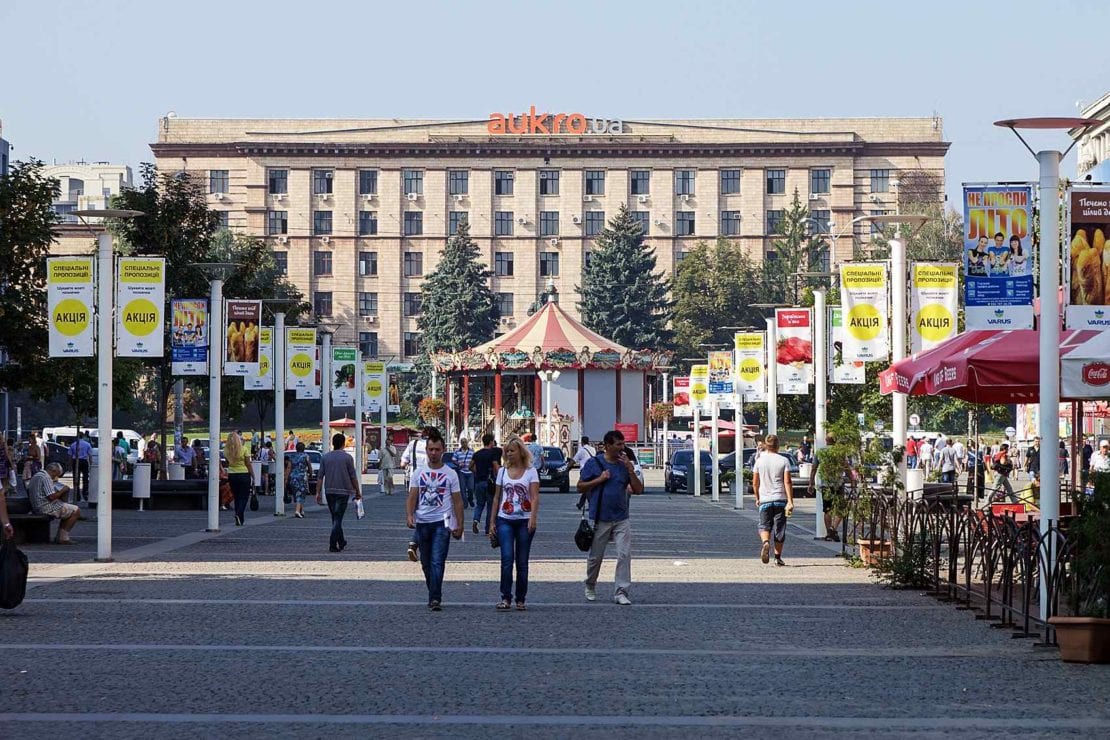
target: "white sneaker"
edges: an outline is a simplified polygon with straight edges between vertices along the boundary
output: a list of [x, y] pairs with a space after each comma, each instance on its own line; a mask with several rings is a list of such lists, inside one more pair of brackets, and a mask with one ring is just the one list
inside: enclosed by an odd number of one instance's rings
[[630, 605], [633, 603], [627, 595], [623, 593], [620, 593], [615, 596], [614, 600], [616, 604], [621, 605]]
[[592, 588], [587, 585], [584, 591], [586, 600], [591, 602], [596, 601], [596, 589]]

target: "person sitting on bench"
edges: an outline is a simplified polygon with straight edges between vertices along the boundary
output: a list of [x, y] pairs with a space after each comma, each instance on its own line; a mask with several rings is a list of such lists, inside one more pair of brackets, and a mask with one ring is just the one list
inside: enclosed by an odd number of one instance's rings
[[56, 540], [56, 544], [71, 544], [69, 533], [76, 524], [80, 516], [80, 507], [65, 501], [70, 489], [66, 486], [57, 482], [63, 473], [63, 467], [57, 463], [49, 463], [46, 468], [32, 475], [28, 485], [29, 499], [34, 512], [61, 520]]

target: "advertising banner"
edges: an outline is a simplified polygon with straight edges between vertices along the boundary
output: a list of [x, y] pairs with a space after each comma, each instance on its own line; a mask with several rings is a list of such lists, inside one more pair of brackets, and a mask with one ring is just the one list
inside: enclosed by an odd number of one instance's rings
[[842, 309], [838, 306], [828, 306], [829, 319], [828, 324], [830, 328], [827, 360], [830, 376], [830, 382], [837, 384], [865, 384], [865, 362], [858, 360], [843, 360], [843, 349], [846, 331], [844, 326]]
[[260, 339], [261, 300], [228, 300], [224, 303], [226, 322], [224, 375], [235, 376], [257, 375], [260, 353], [259, 343]]
[[331, 370], [331, 402], [334, 407], [354, 407], [357, 393], [356, 362], [358, 361], [357, 350], [353, 348], [339, 347], [332, 347]]
[[963, 190], [965, 229], [963, 263], [965, 278], [965, 326], [967, 330], [988, 329], [1025, 329], [1033, 327], [1033, 300], [1032, 187], [1028, 185], [996, 185], [974, 186], [965, 184]]
[[388, 386], [386, 364], [378, 361], [365, 361], [363, 365], [363, 407], [366, 412], [372, 414], [379, 414], [386, 403]]
[[274, 352], [273, 339], [274, 331], [272, 327], [261, 327], [259, 333], [259, 359], [258, 372], [244, 377], [244, 390], [274, 390], [274, 379], [273, 366]]
[[691, 402], [700, 413], [705, 412], [709, 410], [709, 368], [708, 364], [691, 365], [690, 386], [690, 396]]
[[845, 328], [842, 355], [844, 360], [885, 361], [890, 356], [890, 344], [888, 328], [889, 304], [889, 292], [886, 263], [846, 263], [841, 265], [840, 282], [843, 316]]
[[1110, 233], [1110, 187], [1095, 187], [1071, 190], [1065, 200], [1068, 207], [1068, 245], [1065, 257], [1065, 294], [1067, 301], [1065, 312], [1066, 329], [1110, 329], [1110, 247], [1107, 243], [1107, 237]]
[[957, 331], [958, 295], [958, 265], [954, 263], [913, 263], [911, 267], [911, 352], [917, 353], [931, 348], [955, 336]]
[[730, 400], [734, 390], [734, 378], [733, 353], [729, 350], [713, 351], [708, 353], [709, 378], [709, 394], [720, 400]]
[[95, 354], [95, 326], [93, 309], [95, 290], [93, 257], [59, 257], [47, 259], [47, 287], [49, 318], [49, 336], [48, 341], [50, 357], [89, 357]]
[[765, 339], [765, 333], [734, 333], [736, 377], [738, 389], [743, 395], [745, 400], [752, 401], [765, 398], [766, 390], [766, 379], [765, 364], [766, 360]]
[[312, 328], [286, 328], [286, 388], [290, 390], [302, 391], [310, 389], [315, 382], [316, 360], [316, 330]]
[[171, 303], [171, 346], [172, 374], [176, 376], [202, 376], [208, 374], [209, 331], [208, 326], [208, 299], [173, 299]]
[[162, 357], [164, 350], [164, 344], [165, 262], [163, 258], [120, 257], [117, 263], [117, 286], [116, 357]]
[[676, 417], [692, 417], [693, 413], [693, 409], [690, 396], [690, 376], [675, 376], [673, 380], [672, 396], [673, 414]]
[[807, 309], [789, 309], [781, 308], [776, 310], [776, 326], [777, 340], [775, 350], [775, 359], [777, 366], [777, 392], [781, 394], [806, 394], [813, 377], [813, 348], [811, 311]]

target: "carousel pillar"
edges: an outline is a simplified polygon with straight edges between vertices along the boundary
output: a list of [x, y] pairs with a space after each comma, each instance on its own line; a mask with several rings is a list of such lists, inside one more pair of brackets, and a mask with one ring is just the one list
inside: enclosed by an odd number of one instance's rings
[[501, 372], [499, 369], [494, 372], [494, 435], [498, 445], [501, 441], [501, 426], [502, 404]]
[[452, 439], [457, 443], [458, 439], [454, 434], [452, 424], [454, 396], [453, 392], [454, 382], [450, 375], [445, 375], [445, 429], [448, 439]]
[[468, 430], [469, 414], [469, 374], [462, 376], [462, 392], [463, 396], [462, 401], [462, 412], [463, 416], [461, 425], [460, 425], [464, 432]]
[[533, 432], [538, 440], [540, 434], [538, 420], [543, 413], [542, 396], [542, 390], [543, 386], [539, 374], [538, 368], [534, 377], [533, 392], [533, 410], [534, 414], [533, 421]]
[[615, 372], [615, 382], [616, 386], [615, 401], [615, 422], [620, 422], [622, 409], [621, 404], [621, 392], [622, 386], [621, 369], [618, 367]]
[[579, 426], [577, 435], [579, 439], [586, 434], [584, 423], [584, 411], [585, 407], [584, 390], [584, 369], [579, 369], [577, 373], [578, 391], [577, 395], [578, 397], [577, 418]]

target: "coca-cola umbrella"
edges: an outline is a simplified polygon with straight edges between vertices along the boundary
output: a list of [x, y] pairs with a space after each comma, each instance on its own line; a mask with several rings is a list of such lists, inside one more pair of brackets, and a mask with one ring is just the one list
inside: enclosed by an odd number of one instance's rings
[[[912, 395], [948, 395], [978, 404], [1004, 404], [1033, 403], [1039, 401], [1039, 332], [1035, 330], [978, 330], [964, 333], [932, 349], [896, 363], [880, 374], [880, 391], [885, 394], [896, 391]], [[1061, 332], [1060, 355], [1065, 359], [1080, 346], [1102, 332], [1092, 330], [1066, 330]], [[1064, 393], [1062, 399], [1071, 400], [1072, 396]]]

